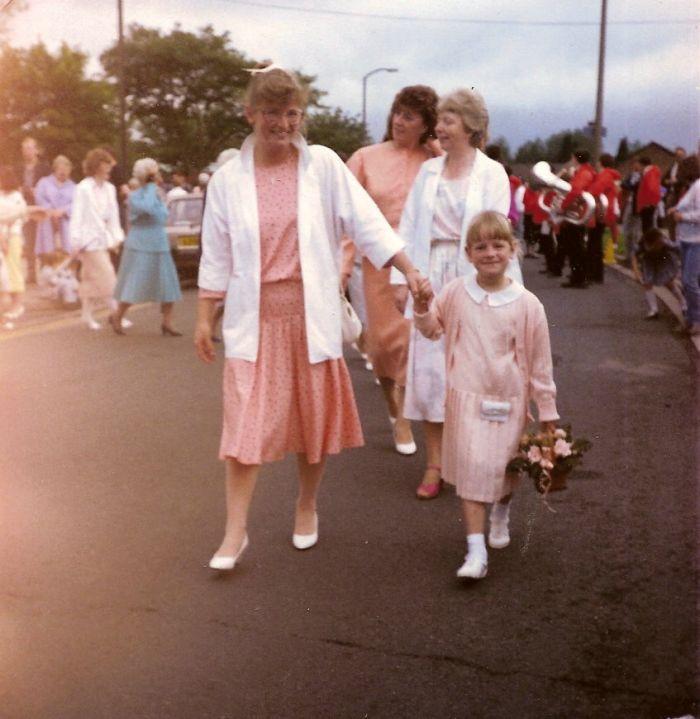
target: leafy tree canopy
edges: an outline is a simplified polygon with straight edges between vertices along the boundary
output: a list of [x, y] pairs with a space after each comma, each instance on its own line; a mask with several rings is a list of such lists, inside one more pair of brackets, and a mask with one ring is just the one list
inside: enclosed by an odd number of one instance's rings
[[[243, 116], [242, 95], [251, 76], [245, 69], [254, 68], [257, 63], [231, 47], [229, 32], [217, 34], [211, 26], [204, 27], [196, 33], [184, 31], [177, 25], [168, 34], [132, 23], [124, 40], [125, 84], [129, 124], [134, 142], [134, 150], [152, 155], [161, 162], [193, 169], [202, 168], [214, 160], [223, 148], [238, 146], [250, 130]], [[108, 77], [115, 83], [119, 74], [119, 55], [116, 43], [101, 55], [101, 61]], [[323, 93], [312, 87], [315, 77], [300, 75], [300, 79], [311, 86], [311, 106], [318, 106]]]
[[108, 83], [86, 78], [87, 55], [64, 44], [55, 53], [51, 53], [42, 42], [27, 49], [16, 49], [4, 44], [0, 49], [0, 157], [11, 161], [18, 157], [21, 138], [30, 134], [38, 139], [50, 161], [56, 154], [65, 154], [78, 166], [88, 148], [113, 142], [115, 130], [115, 117], [111, 110], [113, 91]]
[[563, 163], [569, 160], [574, 150], [581, 149], [593, 150], [593, 138], [582, 128], [577, 130], [564, 130], [549, 136], [546, 140], [537, 139], [527, 142], [520, 146], [516, 154], [515, 161], [521, 163], [534, 163], [541, 160], [545, 160], [551, 163]]
[[364, 126], [360, 119], [347, 115], [339, 107], [333, 110], [325, 109], [310, 114], [307, 120], [307, 138], [310, 144], [321, 144], [331, 148], [346, 159], [361, 147], [370, 143], [370, 139]]

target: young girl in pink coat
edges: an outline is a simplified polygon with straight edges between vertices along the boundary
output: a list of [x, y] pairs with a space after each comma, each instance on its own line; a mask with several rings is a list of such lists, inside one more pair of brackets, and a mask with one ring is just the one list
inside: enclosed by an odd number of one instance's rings
[[488, 211], [476, 215], [467, 235], [466, 253], [477, 271], [476, 276], [458, 278], [447, 284], [430, 306], [422, 297], [415, 301], [415, 325], [426, 338], [436, 340], [445, 334], [447, 387], [442, 465], [444, 479], [455, 486], [457, 495], [461, 498], [467, 533], [468, 553], [456, 576], [477, 579], [486, 577], [488, 562], [485, 535], [486, 505], [491, 503], [489, 546], [502, 549], [510, 543], [508, 524], [510, 502], [516, 478], [505, 473], [506, 465], [516, 453], [520, 438], [527, 424], [530, 400], [536, 403], [543, 431], [553, 431], [557, 415], [548, 327], [544, 309], [537, 297], [505, 274], [509, 261], [516, 250], [516, 243], [507, 219], [499, 213]]

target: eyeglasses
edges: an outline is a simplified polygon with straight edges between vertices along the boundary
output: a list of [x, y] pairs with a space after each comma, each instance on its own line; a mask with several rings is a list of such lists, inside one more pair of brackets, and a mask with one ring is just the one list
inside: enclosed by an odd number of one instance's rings
[[283, 113], [281, 110], [261, 110], [262, 115], [267, 122], [280, 122], [283, 118], [291, 125], [300, 124], [304, 114], [301, 110], [295, 109], [291, 109]]

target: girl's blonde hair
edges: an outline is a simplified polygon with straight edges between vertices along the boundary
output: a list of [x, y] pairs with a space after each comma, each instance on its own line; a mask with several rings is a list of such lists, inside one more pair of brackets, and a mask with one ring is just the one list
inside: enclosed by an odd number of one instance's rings
[[251, 108], [257, 108], [263, 105], [281, 106], [291, 104], [297, 104], [301, 109], [305, 109], [309, 99], [309, 89], [303, 85], [295, 74], [282, 68], [273, 68], [275, 69], [253, 71], [244, 95], [244, 104]]
[[489, 114], [483, 97], [476, 91], [464, 88], [454, 91], [441, 98], [438, 104], [438, 113], [451, 112], [460, 117], [465, 131], [470, 134], [470, 145], [477, 148], [483, 148], [488, 139]]
[[507, 241], [516, 253], [519, 249], [519, 245], [518, 241], [513, 234], [511, 224], [507, 217], [495, 211], [483, 211], [475, 216], [470, 225], [467, 233], [466, 244], [467, 247], [483, 239], [499, 239]]

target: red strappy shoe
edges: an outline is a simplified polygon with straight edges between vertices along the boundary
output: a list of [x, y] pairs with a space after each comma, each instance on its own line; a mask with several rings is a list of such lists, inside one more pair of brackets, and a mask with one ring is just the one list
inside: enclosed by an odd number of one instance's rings
[[[433, 499], [437, 497], [441, 490], [443, 482], [441, 475], [441, 466], [429, 464], [426, 468], [426, 472], [416, 492], [416, 496], [420, 499]], [[432, 481], [426, 481], [425, 476], [431, 470], [437, 473], [439, 479]]]

